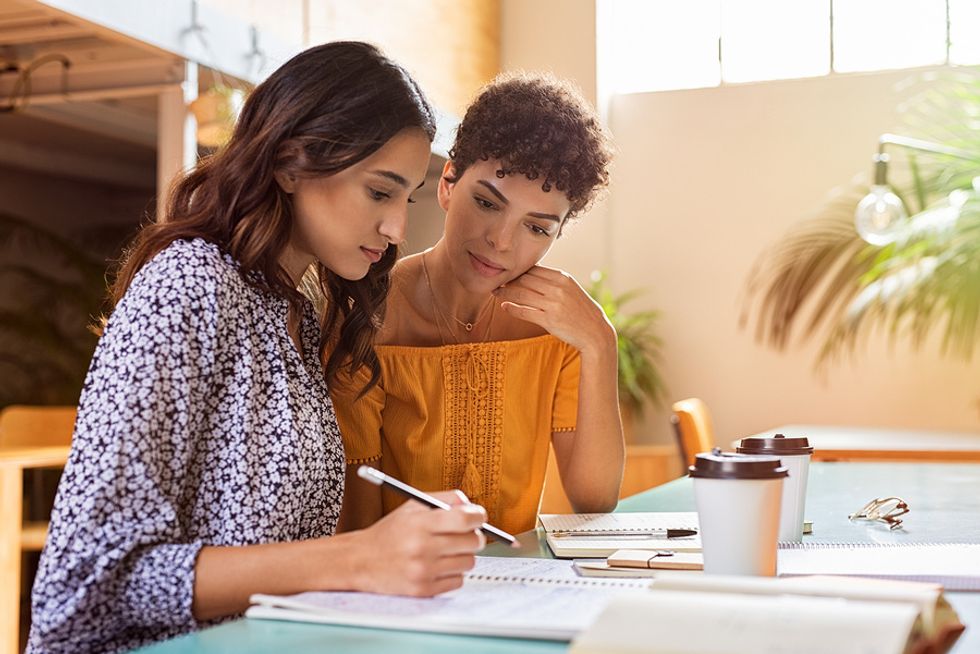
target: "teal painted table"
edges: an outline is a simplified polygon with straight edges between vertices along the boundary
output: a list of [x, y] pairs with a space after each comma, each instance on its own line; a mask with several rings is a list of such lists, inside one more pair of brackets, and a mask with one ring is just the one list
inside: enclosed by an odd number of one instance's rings
[[[814, 533], [805, 538], [810, 541], [883, 542], [980, 542], [980, 464], [850, 463], [815, 463], [811, 468], [807, 499], [807, 518], [814, 522]], [[143, 654], [179, 654], [202, 653], [254, 654], [279, 651], [294, 654], [329, 652], [424, 654], [458, 653], [483, 654], [567, 651], [566, 643], [414, 633], [257, 620], [240, 619], [139, 650]], [[690, 480], [682, 478], [621, 501], [616, 511], [682, 511], [695, 510]], [[902, 530], [892, 531], [878, 525], [848, 522], [847, 515], [873, 497], [901, 495], [911, 507]], [[980, 593], [948, 593], [951, 602], [968, 628], [953, 650], [957, 654], [980, 651]], [[551, 557], [540, 531], [521, 533], [521, 550], [513, 550], [497, 545], [489, 545], [483, 554], [499, 556]]]

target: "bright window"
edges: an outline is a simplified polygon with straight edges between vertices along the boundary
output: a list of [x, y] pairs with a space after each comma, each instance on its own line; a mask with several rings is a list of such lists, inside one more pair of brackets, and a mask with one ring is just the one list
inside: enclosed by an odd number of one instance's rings
[[976, 0], [949, 0], [950, 22], [950, 50], [949, 55], [950, 63], [962, 65], [980, 64], [980, 38], [978, 34], [980, 23], [980, 2]]
[[827, 0], [741, 0], [737, 2], [722, 1], [722, 48], [721, 52], [722, 76], [725, 82], [741, 82], [826, 75], [830, 70], [830, 25]]
[[834, 69], [839, 72], [867, 71], [943, 64], [946, 60], [946, 3], [942, 0], [834, 0]]
[[818, 76], [836, 72], [845, 73], [949, 64], [980, 65], [980, 0], [597, 0], [602, 85], [613, 94], [716, 86], [720, 84]]
[[609, 60], [610, 83], [615, 92], [620, 93], [715, 86], [720, 82], [718, 47], [720, 19], [720, 0], [686, 0], [679, 2], [668, 0], [611, 0], [609, 23], [612, 38], [606, 40], [612, 50]]

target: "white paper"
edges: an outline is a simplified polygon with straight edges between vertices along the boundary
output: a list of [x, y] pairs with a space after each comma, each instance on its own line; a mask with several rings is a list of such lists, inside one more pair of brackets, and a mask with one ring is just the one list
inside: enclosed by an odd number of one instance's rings
[[477, 565], [468, 575], [463, 588], [431, 598], [420, 598], [349, 592], [313, 592], [284, 597], [256, 595], [251, 600], [263, 606], [251, 608], [246, 615], [250, 617], [289, 619], [383, 628], [568, 640], [592, 622], [610, 599], [628, 593], [647, 593], [647, 581], [581, 579], [568, 562], [543, 559], [477, 557]]
[[827, 547], [815, 546], [780, 549], [778, 553], [778, 575], [840, 575], [909, 578], [941, 582], [949, 589], [964, 589], [972, 583], [980, 582], [980, 544], [911, 544], [899, 546], [882, 546], [853, 544]]
[[659, 654], [824, 654], [902, 654], [917, 614], [915, 605], [892, 603], [867, 603], [815, 597], [752, 596], [655, 590], [644, 595], [619, 598], [612, 601], [593, 625], [574, 640], [570, 651], [574, 654], [610, 653], [629, 654], [655, 651]]

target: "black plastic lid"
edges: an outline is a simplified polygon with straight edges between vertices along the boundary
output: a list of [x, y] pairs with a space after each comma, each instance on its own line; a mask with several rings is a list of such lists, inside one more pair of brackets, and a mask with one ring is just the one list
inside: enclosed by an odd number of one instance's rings
[[697, 454], [695, 464], [689, 467], [689, 476], [696, 478], [727, 479], [768, 479], [786, 477], [789, 469], [781, 465], [779, 457], [741, 454], [728, 452], [724, 453], [718, 448], [714, 448], [710, 453], [703, 453]]
[[776, 434], [771, 437], [753, 437], [743, 438], [736, 449], [737, 453], [768, 455], [776, 456], [785, 455], [801, 455], [812, 454], [813, 450], [805, 436], [788, 438], [781, 434]]

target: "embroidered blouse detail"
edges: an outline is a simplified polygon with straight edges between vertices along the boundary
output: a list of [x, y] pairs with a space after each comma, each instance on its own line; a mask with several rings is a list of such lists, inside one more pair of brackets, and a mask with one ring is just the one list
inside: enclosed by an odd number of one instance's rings
[[493, 504], [497, 501], [500, 476], [503, 430], [502, 408], [504, 392], [506, 352], [500, 343], [492, 343], [482, 348], [464, 345], [447, 348], [442, 360], [445, 388], [449, 390], [446, 400], [446, 426], [444, 443], [445, 461], [442, 483], [444, 488], [460, 488], [473, 502]]
[[[542, 490], [552, 432], [573, 432], [576, 424], [580, 359], [578, 351], [551, 335], [525, 339], [427, 347], [384, 345], [376, 347], [382, 370], [381, 383], [359, 399], [355, 399], [367, 378], [364, 374], [332, 390], [349, 465], [374, 460], [381, 470], [426, 491], [459, 488], [486, 508], [491, 522], [514, 533], [533, 528]], [[383, 510], [388, 513], [404, 501], [392, 494], [382, 493]]]

